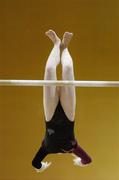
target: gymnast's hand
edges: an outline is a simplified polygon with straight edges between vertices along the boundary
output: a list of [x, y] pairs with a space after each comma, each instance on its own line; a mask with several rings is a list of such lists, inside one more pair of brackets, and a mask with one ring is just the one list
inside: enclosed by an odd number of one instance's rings
[[42, 165], [40, 169], [36, 169], [37, 172], [42, 172], [46, 169], [51, 165], [51, 162], [41, 162]]
[[80, 167], [88, 166], [86, 165], [81, 162], [81, 158], [76, 156], [73, 154], [73, 155], [75, 158], [73, 160], [75, 166], [82, 166]]

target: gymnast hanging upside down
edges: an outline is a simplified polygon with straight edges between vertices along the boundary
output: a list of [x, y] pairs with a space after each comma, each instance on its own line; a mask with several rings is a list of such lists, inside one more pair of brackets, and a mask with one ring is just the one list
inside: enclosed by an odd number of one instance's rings
[[[32, 162], [32, 164], [38, 172], [40, 172], [44, 170], [50, 166], [51, 162], [49, 163], [41, 161], [45, 158], [46, 155], [53, 153], [73, 153], [75, 158], [74, 159], [74, 165], [81, 166], [91, 163], [91, 159], [87, 153], [79, 146], [74, 134], [74, 124], [75, 114], [76, 100], [75, 87], [73, 86], [64, 86], [60, 87], [54, 86], [46, 86], [43, 90], [43, 100], [45, 117], [46, 127], [46, 131], [45, 136], [42, 142], [42, 144], [39, 150], [35, 156]], [[46, 64], [45, 71], [44, 79], [47, 80], [57, 80], [56, 69], [58, 65], [60, 62], [60, 53], [61, 53], [62, 75], [62, 79], [65, 80], [74, 80], [74, 76], [73, 63], [71, 56], [68, 50], [68, 46], [71, 39], [73, 35], [72, 33], [66, 32], [64, 33], [62, 42], [53, 30], [50, 30], [46, 32], [46, 34], [52, 41], [54, 45], [54, 46], [49, 56]]]

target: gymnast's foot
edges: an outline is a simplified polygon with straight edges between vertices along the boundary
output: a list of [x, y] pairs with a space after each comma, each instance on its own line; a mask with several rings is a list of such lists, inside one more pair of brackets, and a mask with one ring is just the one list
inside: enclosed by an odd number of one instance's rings
[[72, 38], [73, 34], [74, 33], [66, 32], [65, 32], [63, 36], [62, 42], [61, 45], [61, 49], [67, 48]]
[[58, 37], [56, 33], [52, 30], [48, 30], [45, 34], [49, 37], [54, 44], [60, 44], [61, 42], [60, 38]]

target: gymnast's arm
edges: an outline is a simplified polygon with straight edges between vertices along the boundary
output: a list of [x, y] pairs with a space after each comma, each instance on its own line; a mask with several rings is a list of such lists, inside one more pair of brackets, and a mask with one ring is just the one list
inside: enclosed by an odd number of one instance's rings
[[48, 151], [47, 153], [45, 146], [42, 145], [39, 150], [36, 154], [33, 160], [32, 159], [32, 163], [33, 167], [35, 167], [38, 173], [39, 172], [40, 172], [44, 170], [50, 166], [51, 162], [50, 163], [44, 162], [41, 161], [48, 155]]
[[[73, 151], [74, 154], [79, 157], [79, 160], [81, 157], [81, 161], [82, 165], [85, 165], [91, 163], [92, 161], [91, 157], [77, 144]], [[75, 161], [75, 160], [74, 159], [74, 161]], [[76, 163], [75, 164], [76, 166]]]

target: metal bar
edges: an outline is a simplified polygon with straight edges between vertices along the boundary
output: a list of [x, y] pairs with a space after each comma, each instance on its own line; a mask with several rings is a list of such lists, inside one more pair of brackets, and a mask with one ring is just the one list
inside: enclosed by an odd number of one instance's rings
[[79, 81], [75, 80], [76, 81], [60, 80], [0, 80], [0, 86], [68, 86], [85, 87], [119, 87], [119, 81], [81, 81], [83, 80]]

